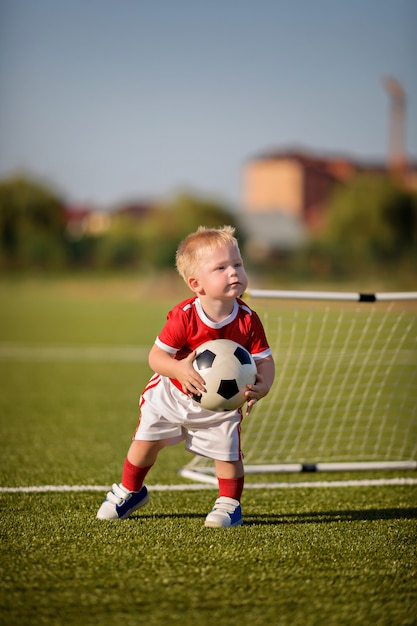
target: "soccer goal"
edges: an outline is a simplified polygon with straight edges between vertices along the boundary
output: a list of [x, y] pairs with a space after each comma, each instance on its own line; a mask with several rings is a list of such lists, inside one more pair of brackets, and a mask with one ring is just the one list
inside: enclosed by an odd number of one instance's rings
[[[270, 392], [242, 422], [242, 446], [247, 474], [276, 472], [417, 469], [417, 292], [368, 294], [336, 292], [280, 291], [254, 289], [247, 292], [248, 303], [261, 315], [276, 362], [276, 379]], [[182, 476], [205, 482], [213, 482], [213, 463], [201, 457], [196, 457], [179, 472]]]

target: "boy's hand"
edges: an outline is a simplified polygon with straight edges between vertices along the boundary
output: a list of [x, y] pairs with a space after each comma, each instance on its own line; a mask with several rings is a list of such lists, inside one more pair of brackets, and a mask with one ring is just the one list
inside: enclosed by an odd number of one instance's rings
[[206, 391], [205, 386], [205, 381], [194, 368], [192, 364], [195, 357], [196, 352], [194, 351], [185, 358], [176, 362], [176, 373], [175, 378], [181, 383], [183, 392], [187, 394], [190, 398], [195, 395], [200, 396]]
[[176, 360], [173, 355], [167, 352], [154, 344], [149, 354], [149, 365], [152, 370], [164, 376], [178, 380], [181, 383], [182, 389], [188, 396], [198, 395], [199, 397], [205, 390], [205, 381], [194, 368], [192, 364], [196, 354], [195, 350], [182, 360]]
[[247, 406], [246, 415], [249, 415], [256, 402], [267, 395], [273, 383], [275, 374], [275, 367], [272, 355], [256, 362], [257, 368], [257, 372], [255, 384], [251, 385], [247, 385], [248, 390], [244, 393], [247, 398]]
[[258, 373], [256, 376], [256, 380], [255, 384], [247, 385], [247, 390], [245, 393], [247, 400], [247, 404], [246, 415], [249, 415], [252, 409], [256, 402], [262, 398], [267, 394], [269, 390], [269, 386], [266, 384], [262, 375]]

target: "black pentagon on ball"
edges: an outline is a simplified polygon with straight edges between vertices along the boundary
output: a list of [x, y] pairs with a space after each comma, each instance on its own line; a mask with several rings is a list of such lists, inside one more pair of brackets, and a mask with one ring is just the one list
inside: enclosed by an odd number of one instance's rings
[[239, 392], [239, 388], [235, 379], [229, 380], [221, 380], [218, 389], [217, 393], [222, 397], [228, 400], [234, 396]]
[[247, 350], [240, 346], [238, 346], [235, 351], [234, 355], [242, 365], [249, 364], [251, 363], [251, 358], [249, 353]]
[[216, 357], [215, 353], [214, 353], [208, 349], [207, 349], [202, 352], [196, 356], [195, 361], [199, 370], [203, 369], [207, 369], [211, 367]]

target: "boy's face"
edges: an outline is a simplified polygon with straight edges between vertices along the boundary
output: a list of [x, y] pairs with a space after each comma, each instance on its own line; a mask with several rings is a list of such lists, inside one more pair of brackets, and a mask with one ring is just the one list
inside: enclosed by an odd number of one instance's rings
[[226, 246], [219, 246], [202, 257], [199, 269], [195, 276], [189, 278], [188, 283], [191, 289], [198, 295], [202, 295], [210, 297], [214, 299], [234, 299], [242, 295], [248, 286], [248, 281], [239, 250], [235, 245], [228, 245]]

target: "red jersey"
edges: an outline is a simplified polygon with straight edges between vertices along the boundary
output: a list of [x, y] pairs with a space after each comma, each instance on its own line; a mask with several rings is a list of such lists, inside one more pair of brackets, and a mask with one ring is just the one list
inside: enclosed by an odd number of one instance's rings
[[[155, 341], [156, 345], [171, 354], [180, 361], [202, 344], [208, 341], [218, 339], [228, 339], [240, 344], [250, 352], [255, 361], [271, 355], [271, 351], [267, 341], [264, 329], [258, 315], [248, 307], [246, 303], [238, 298], [235, 302], [232, 313], [226, 318], [220, 322], [213, 322], [205, 314], [200, 301], [198, 297], [194, 296], [178, 304], [168, 313], [166, 323]], [[181, 389], [178, 381], [172, 380], [174, 384]]]

